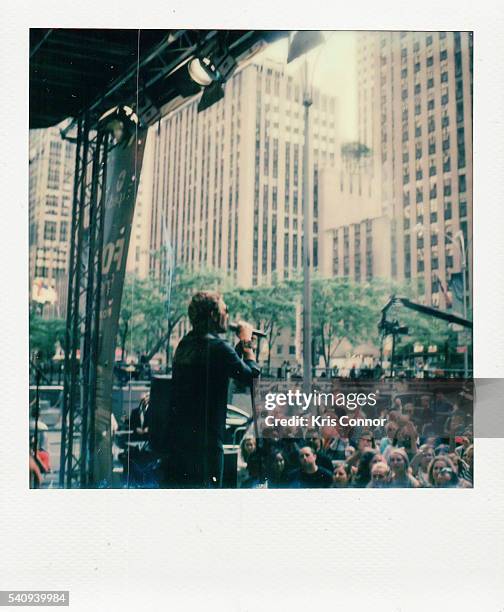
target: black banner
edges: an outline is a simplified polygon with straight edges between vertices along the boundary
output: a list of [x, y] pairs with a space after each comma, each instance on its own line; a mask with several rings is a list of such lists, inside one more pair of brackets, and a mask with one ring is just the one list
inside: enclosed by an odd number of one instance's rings
[[103, 238], [102, 277], [99, 331], [100, 331], [97, 366], [95, 423], [94, 432], [94, 483], [110, 486], [112, 468], [111, 445], [111, 422], [113, 375], [116, 341], [128, 250], [135, 203], [142, 163], [147, 130], [139, 129], [136, 139], [132, 138], [130, 144], [117, 146], [108, 154]]

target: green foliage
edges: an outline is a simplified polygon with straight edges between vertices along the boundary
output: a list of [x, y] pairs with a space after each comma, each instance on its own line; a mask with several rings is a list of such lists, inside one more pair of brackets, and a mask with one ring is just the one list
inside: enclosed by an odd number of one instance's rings
[[236, 287], [225, 293], [225, 299], [231, 313], [237, 317], [254, 323], [256, 327], [262, 330], [267, 334], [268, 344], [268, 367], [271, 359], [271, 351], [277, 340], [281, 329], [295, 329], [295, 303], [297, 292], [295, 287], [288, 283], [280, 283], [275, 280], [272, 285], [266, 285], [245, 289]]
[[141, 279], [134, 275], [128, 275], [125, 282], [121, 308], [118, 339], [118, 343], [124, 351], [135, 352], [139, 354], [146, 354], [150, 358], [161, 349], [168, 347], [172, 333], [176, 326], [187, 313], [187, 307], [191, 297], [195, 292], [204, 288], [217, 288], [222, 278], [220, 273], [213, 271], [201, 270], [197, 272], [192, 272], [179, 266], [174, 272], [171, 293], [167, 282], [153, 277]]
[[326, 366], [328, 367], [334, 352], [344, 337], [354, 345], [366, 341], [378, 345], [378, 333], [377, 326], [380, 316], [380, 311], [387, 298], [386, 288], [381, 282], [365, 283], [357, 283], [347, 278], [338, 277], [328, 279], [316, 278], [313, 283], [312, 313], [313, 336], [318, 344]]
[[44, 319], [34, 312], [31, 312], [29, 319], [29, 335], [30, 353], [37, 351], [43, 352], [44, 360], [50, 360], [55, 354], [56, 343], [59, 342], [61, 346], [64, 346], [66, 325], [64, 319]]

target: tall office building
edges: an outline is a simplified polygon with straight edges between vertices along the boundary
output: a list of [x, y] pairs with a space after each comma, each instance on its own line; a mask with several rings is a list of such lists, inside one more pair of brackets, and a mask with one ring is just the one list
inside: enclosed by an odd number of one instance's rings
[[352, 172], [344, 165], [338, 169], [326, 169], [321, 172], [320, 181], [320, 257], [319, 268], [322, 275], [326, 277], [335, 276], [346, 277], [357, 282], [370, 280], [374, 278], [391, 279], [391, 221], [389, 216], [383, 213], [379, 180], [372, 173], [373, 160], [371, 159], [360, 165], [357, 172]]
[[[239, 70], [226, 85], [226, 96], [204, 112], [197, 113], [198, 100], [192, 100], [162, 121], [155, 135], [150, 249], [153, 253], [169, 242], [175, 253], [177, 262], [190, 268], [210, 267], [222, 269], [244, 287], [271, 281], [275, 274], [279, 279], [288, 278], [292, 271], [302, 269], [302, 175], [304, 132], [301, 79], [285, 73], [283, 64], [268, 62], [252, 63]], [[340, 147], [337, 136], [336, 99], [315, 90], [311, 110], [311, 149], [313, 173], [310, 189], [313, 196], [313, 263], [318, 264], [318, 174], [322, 167], [335, 165]], [[151, 254], [150, 268], [159, 272], [163, 261]]]
[[75, 144], [61, 138], [59, 127], [53, 127], [48, 129], [30, 131], [29, 152], [29, 264], [30, 300], [40, 303], [44, 317], [66, 317], [67, 280], [73, 182], [75, 165]]
[[418, 280], [419, 291], [426, 303], [447, 307], [443, 291], [452, 274], [461, 270], [461, 251], [458, 241], [452, 242], [457, 232], [462, 230], [467, 251], [469, 288], [472, 280], [472, 124], [473, 59], [472, 36], [469, 32], [366, 32], [359, 34], [357, 46], [359, 137], [374, 153], [373, 172], [381, 184], [382, 213], [391, 217], [391, 270], [393, 278]]

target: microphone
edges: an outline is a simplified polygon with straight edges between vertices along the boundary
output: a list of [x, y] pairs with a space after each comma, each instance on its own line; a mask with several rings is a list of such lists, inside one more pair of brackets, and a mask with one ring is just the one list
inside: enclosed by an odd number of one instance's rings
[[[261, 338], [265, 338], [268, 336], [264, 332], [259, 330], [253, 329], [252, 331], [252, 335]], [[235, 332], [239, 331], [238, 330], [239, 325], [238, 324], [234, 322], [229, 322], [228, 327], [231, 331]]]

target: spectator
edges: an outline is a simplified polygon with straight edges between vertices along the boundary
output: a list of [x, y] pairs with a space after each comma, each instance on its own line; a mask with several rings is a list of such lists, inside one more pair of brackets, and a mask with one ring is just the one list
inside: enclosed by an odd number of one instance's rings
[[411, 463], [411, 467], [413, 474], [418, 481], [420, 486], [427, 487], [429, 486], [428, 473], [429, 466], [431, 462], [435, 457], [435, 453], [434, 449], [431, 445], [425, 444], [420, 447], [418, 452], [413, 459]]
[[304, 446], [299, 451], [299, 458], [300, 468], [290, 474], [290, 486], [294, 488], [326, 488], [331, 486], [332, 482], [332, 473], [317, 465], [317, 457], [312, 448], [308, 446]]
[[321, 467], [327, 470], [332, 473], [333, 469], [332, 461], [328, 455], [323, 451], [322, 442], [322, 438], [317, 430], [308, 430], [305, 437], [305, 440], [308, 446], [310, 446], [317, 455], [317, 464]]
[[392, 446], [395, 438], [395, 435], [398, 429], [397, 423], [393, 421], [389, 421], [386, 426], [385, 429], [386, 436], [381, 439], [380, 446], [380, 452], [383, 453], [388, 446]]
[[374, 464], [371, 469], [371, 479], [367, 487], [370, 488], [385, 488], [390, 486], [391, 472], [389, 467], [386, 462], [381, 461]]
[[413, 458], [417, 452], [418, 448], [417, 445], [418, 435], [413, 421], [407, 420], [400, 425], [394, 437], [393, 446], [397, 448], [403, 448], [407, 453], [409, 458]]
[[241, 488], [259, 488], [263, 487], [264, 481], [264, 470], [263, 459], [260, 453], [256, 451], [249, 456], [247, 466], [248, 477], [241, 483]]
[[350, 471], [349, 466], [345, 463], [341, 463], [335, 467], [333, 471], [333, 481], [332, 488], [345, 488], [348, 486], [350, 479]]
[[471, 485], [465, 481], [460, 479], [459, 478], [456, 472], [456, 468], [448, 455], [442, 455], [436, 457], [431, 463], [429, 467], [429, 483], [432, 487], [439, 488], [465, 488]]
[[357, 447], [360, 452], [364, 452], [364, 450], [371, 449], [375, 449], [375, 441], [373, 433], [369, 431], [364, 431], [361, 435], [358, 440], [358, 445]]
[[133, 433], [131, 437], [133, 441], [149, 441], [149, 431], [151, 412], [149, 409], [150, 403], [150, 394], [146, 393], [139, 403], [138, 407], [131, 411], [130, 420], [130, 426]]
[[336, 435], [331, 441], [326, 450], [326, 452], [332, 461], [344, 461], [347, 459], [346, 450], [350, 446], [349, 433], [349, 428], [339, 425], [336, 428]]
[[352, 487], [365, 488], [369, 484], [371, 477], [371, 461], [377, 453], [376, 449], [366, 448], [367, 449], [360, 453], [359, 460], [358, 460], [356, 472], [352, 481]]
[[286, 488], [289, 484], [286, 466], [287, 466], [284, 456], [281, 450], [277, 450], [270, 458], [268, 465], [268, 488]]
[[250, 456], [255, 452], [256, 448], [256, 442], [254, 436], [246, 435], [241, 441], [237, 459], [238, 481], [238, 487], [242, 486], [241, 485], [249, 476], [247, 468], [247, 463]]
[[29, 456], [29, 484], [30, 488], [40, 488], [42, 481], [42, 476], [41, 472], [37, 463], [31, 454]]
[[404, 448], [393, 448], [390, 453], [387, 461], [391, 471], [391, 486], [405, 488], [415, 488], [419, 486], [418, 482], [410, 473], [409, 461], [408, 456]]

